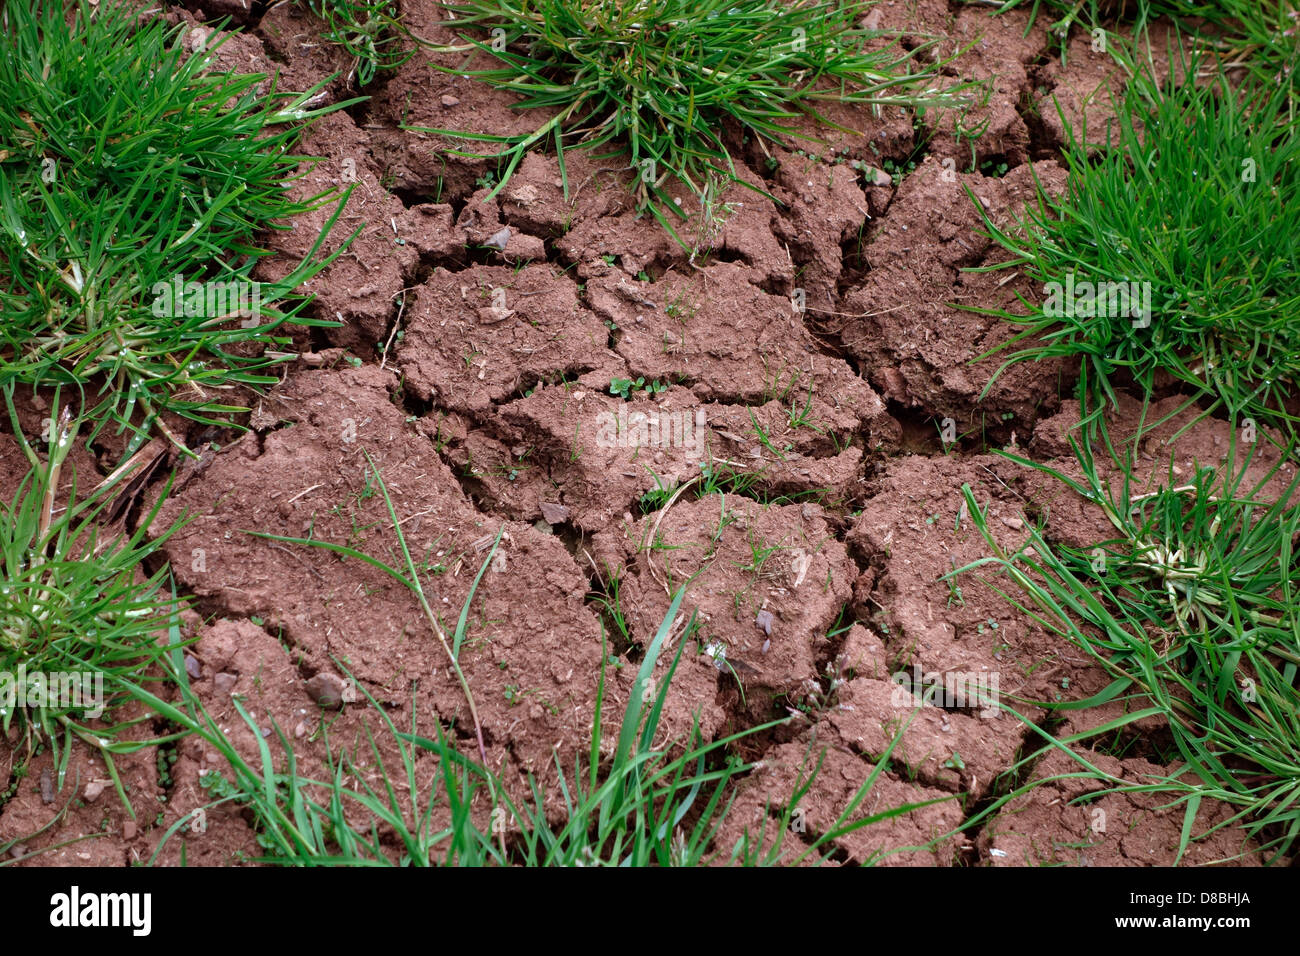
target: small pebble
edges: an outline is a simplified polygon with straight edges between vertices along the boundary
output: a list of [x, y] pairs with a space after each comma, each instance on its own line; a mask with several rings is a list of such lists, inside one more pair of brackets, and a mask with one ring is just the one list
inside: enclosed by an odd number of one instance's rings
[[323, 709], [341, 709], [344, 702], [344, 695], [345, 685], [343, 680], [336, 675], [328, 672], [320, 672], [306, 682], [305, 688], [309, 696]]
[[514, 310], [503, 308], [496, 306], [489, 306], [476, 310], [480, 323], [485, 324], [495, 324], [501, 322], [515, 314]]
[[201, 676], [201, 669], [199, 661], [191, 655], [186, 654], [184, 658], [184, 663], [185, 669], [189, 677], [193, 680], [198, 680]]
[[232, 692], [238, 681], [238, 675], [225, 672], [220, 672], [213, 677], [214, 689], [220, 694], [227, 694]]
[[47, 805], [54, 803], [56, 796], [52, 773], [49, 768], [44, 768], [41, 773], [39, 783], [42, 802]]
[[505, 249], [511, 237], [511, 231], [509, 227], [504, 227], [483, 242], [485, 247], [501, 250]]
[[542, 501], [539, 503], [542, 514], [547, 523], [551, 525], [561, 524], [569, 520], [570, 516], [570, 509], [562, 504], [550, 502]]
[[452, 95], [443, 95], [440, 99], [442, 106], [449, 108], [459, 105], [460, 102], [458, 98]]
[[760, 610], [757, 615], [755, 621], [756, 626], [762, 630], [770, 637], [774, 617], [770, 611], [764, 610]]
[[102, 781], [91, 781], [86, 786], [83, 792], [84, 799], [91, 803], [95, 802], [107, 787], [107, 783]]
[[137, 825], [134, 821], [128, 820], [123, 823], [122, 830], [122, 838], [127, 841], [133, 840], [137, 834]]

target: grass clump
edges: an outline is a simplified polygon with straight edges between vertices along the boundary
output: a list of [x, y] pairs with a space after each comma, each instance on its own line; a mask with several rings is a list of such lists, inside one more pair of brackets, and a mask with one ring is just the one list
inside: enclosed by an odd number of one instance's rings
[[414, 55], [415, 46], [406, 42], [409, 32], [401, 22], [396, 4], [391, 0], [308, 0], [311, 10], [329, 26], [325, 39], [342, 47], [353, 59], [352, 73], [360, 87], [369, 84], [380, 70], [395, 70]]
[[1148, 29], [1157, 18], [1167, 18], [1220, 61], [1226, 70], [1244, 70], [1251, 82], [1267, 86], [1278, 85], [1290, 86], [1293, 92], [1300, 81], [1300, 42], [1300, 14], [1294, 0], [1006, 0], [993, 11], [999, 14], [1018, 7], [1030, 9], [1030, 27], [1040, 12], [1054, 12], [1058, 18], [1048, 26], [1051, 32], [1064, 39], [1074, 24], [1093, 30], [1108, 22], [1130, 22], [1135, 33]]
[[116, 717], [119, 707], [131, 697], [125, 685], [155, 679], [160, 653], [156, 638], [172, 616], [175, 602], [159, 590], [167, 574], [165, 567], [150, 576], [142, 571], [143, 562], [160, 549], [175, 527], [149, 541], [146, 534], [161, 502], [139, 522], [135, 532], [112, 531], [104, 518], [113, 509], [120, 487], [108, 481], [78, 501], [75, 484], [67, 502], [56, 508], [58, 492], [78, 426], [66, 409], [53, 411], [47, 461], [42, 461], [23, 435], [6, 390], [16, 437], [33, 466], [9, 503], [0, 502], [0, 673], [0, 725], [11, 744], [17, 739], [27, 754], [46, 744], [53, 748], [61, 785], [73, 739], [78, 737], [101, 753], [125, 803], [125, 795], [113, 769], [112, 754], [144, 746], [125, 738], [143, 716]]
[[502, 189], [527, 150], [554, 141], [566, 195], [565, 148], [611, 146], [610, 156], [626, 147], [637, 176], [635, 191], [640, 209], [650, 211], [672, 232], [668, 214], [685, 220], [686, 214], [664, 189], [673, 180], [685, 185], [696, 198], [704, 199], [711, 174], [738, 182], [725, 141], [728, 129], [763, 140], [788, 135], [809, 139], [791, 125], [805, 114], [818, 118], [819, 103], [844, 102], [875, 106], [958, 105], [965, 100], [959, 88], [922, 87], [938, 75], [937, 65], [916, 69], [918, 48], [908, 52], [876, 41], [881, 34], [856, 25], [869, 6], [857, 0], [843, 3], [818, 0], [603, 0], [583, 3], [572, 0], [464, 0], [444, 4], [452, 18], [447, 26], [482, 30], [451, 51], [483, 51], [502, 63], [490, 70], [447, 69], [458, 74], [475, 76], [520, 96], [519, 109], [540, 109], [551, 115], [531, 133], [517, 137], [439, 129], [426, 131], [502, 145], [494, 157], [507, 162], [492, 194]]
[[1089, 442], [1072, 441], [1082, 478], [1079, 482], [1054, 469], [1004, 452], [1008, 458], [1056, 477], [1102, 511], [1116, 535], [1085, 549], [1053, 544], [1036, 528], [1021, 548], [1010, 554], [1000, 548], [969, 486], [962, 487], [966, 505], [992, 554], [952, 574], [990, 566], [1006, 574], [1029, 598], [1028, 606], [1012, 601], [1044, 627], [1072, 642], [1105, 668], [1114, 680], [1103, 692], [1086, 701], [1069, 703], [1071, 709], [1122, 699], [1133, 702], [1125, 715], [1100, 728], [1109, 732], [1155, 714], [1165, 718], [1182, 761], [1162, 779], [1124, 788], [1170, 795], [1188, 811], [1179, 856], [1187, 849], [1199, 803], [1209, 797], [1229, 803], [1236, 811], [1213, 829], [1238, 824], [1268, 852], [1286, 855], [1300, 835], [1300, 564], [1293, 546], [1300, 533], [1299, 475], [1275, 495], [1264, 486], [1278, 475], [1285, 456], [1253, 482], [1245, 478], [1258, 444], [1242, 453], [1235, 439], [1223, 464], [1198, 467], [1184, 479], [1172, 474], [1154, 492], [1136, 493], [1131, 479], [1146, 422], [1129, 443], [1115, 444], [1100, 423], [1092, 433], [1120, 478], [1109, 484]]
[[93, 435], [110, 420], [144, 435], [149, 427], [130, 424], [138, 409], [150, 424], [163, 410], [202, 421], [236, 409], [217, 400], [228, 389], [273, 381], [259, 371], [282, 358], [287, 338], [273, 333], [286, 319], [312, 324], [299, 314], [306, 300], [291, 292], [328, 263], [315, 255], [342, 208], [337, 208], [306, 258], [279, 281], [252, 283], [251, 270], [269, 252], [256, 241], [261, 230], [290, 228], [284, 220], [336, 198], [331, 190], [297, 202], [285, 193], [303, 159], [288, 152], [304, 121], [347, 104], [309, 109], [318, 88], [294, 95], [257, 91], [265, 77], [213, 71], [213, 53], [226, 36], [216, 36], [202, 52], [186, 55], [181, 29], [155, 19], [142, 24], [122, 0], [65, 5], [19, 0], [0, 12], [7, 48], [0, 64], [0, 308], [6, 316], [0, 336], [0, 383], [73, 383], [98, 389], [86, 402]]
[[1150, 62], [1137, 70], [1118, 104], [1118, 128], [1107, 136], [1112, 146], [1091, 157], [1085, 130], [1069, 129], [1065, 157], [1072, 177], [1063, 196], [1054, 199], [1041, 190], [1019, 227], [1000, 229], [984, 214], [985, 227], [1012, 258], [984, 269], [1022, 268], [1046, 296], [1041, 304], [1021, 300], [1028, 314], [992, 311], [1024, 329], [995, 351], [1020, 345], [1003, 366], [1028, 359], [1079, 357], [1087, 364], [1098, 393], [1113, 399], [1116, 376], [1126, 376], [1148, 391], [1158, 370], [1167, 372], [1234, 418], [1254, 417], [1277, 424], [1287, 418], [1282, 405], [1300, 376], [1300, 249], [1294, 240], [1290, 211], [1300, 202], [1300, 153], [1284, 88], [1245, 97], [1232, 90], [1223, 76], [1197, 86], [1195, 59], [1170, 70], [1177, 85], [1171, 88], [1155, 83]]

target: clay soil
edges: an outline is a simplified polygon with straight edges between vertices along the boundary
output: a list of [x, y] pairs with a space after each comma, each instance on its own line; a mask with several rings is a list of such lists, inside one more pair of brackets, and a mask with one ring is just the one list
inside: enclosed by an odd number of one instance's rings
[[[952, 114], [833, 108], [825, 147], [734, 141], [739, 174], [779, 200], [732, 187], [733, 210], [707, 252], [692, 258], [651, 219], [637, 217], [621, 162], [569, 152], [567, 201], [554, 155], [532, 154], [492, 202], [483, 183], [496, 164], [447, 155], [451, 143], [402, 125], [522, 133], [540, 120], [513, 109], [511, 97], [415, 58], [367, 86], [368, 101], [319, 120], [300, 149], [322, 159], [294, 189], [355, 184], [333, 242], [362, 227], [348, 251], [310, 284], [316, 315], [339, 325], [295, 333], [300, 356], [264, 394], [247, 396], [243, 433], [174, 424], [201, 458], [182, 462], [156, 528], [190, 517], [164, 550], [191, 608], [184, 618], [196, 694], [250, 760], [258, 745], [231, 705], [236, 693], [259, 721], [286, 729], [305, 776], [325, 774], [324, 720], [335, 743], [360, 739], [366, 703], [324, 712], [308, 691], [311, 679], [345, 665], [402, 725], [412, 712], [450, 728], [466, 755], [477, 752], [463, 697], [410, 592], [361, 562], [247, 535], [250, 530], [335, 541], [394, 562], [397, 541], [364, 454], [379, 466], [435, 607], [453, 625], [498, 531], [499, 555], [475, 592], [461, 662], [479, 704], [490, 767], [521, 792], [530, 773], [546, 788], [588, 748], [605, 630], [613, 657], [605, 714], [620, 714], [642, 655], [680, 582], [697, 573], [683, 607], [701, 618], [669, 692], [662, 741], [669, 746], [697, 721], [709, 740], [794, 712], [798, 718], [733, 748], [759, 767], [745, 776], [716, 846], [724, 858], [745, 827], [757, 828], [824, 752], [821, 772], [805, 801], [806, 841], [830, 826], [902, 726], [889, 677], [897, 671], [998, 673], [1001, 695], [1031, 721], [1049, 718], [1038, 702], [1085, 698], [1108, 684], [1105, 674], [971, 575], [957, 597], [940, 576], [987, 553], [962, 509], [961, 485], [970, 484], [1004, 546], [1018, 546], [1039, 518], [1052, 539], [1085, 545], [1107, 529], [1058, 483], [991, 453], [1005, 446], [1072, 471], [1066, 432], [1078, 419], [1072, 368], [1047, 362], [1011, 368], [980, 398], [1000, 360], [972, 361], [1011, 334], [1000, 322], [958, 306], [1011, 307], [1029, 282], [966, 269], [997, 261], [967, 190], [999, 222], [1012, 220], [1039, 180], [1051, 191], [1065, 186], [1057, 100], [1068, 118], [1104, 124], [1109, 60], [1073, 38], [1064, 64], [1043, 23], [941, 0], [880, 3], [875, 25], [944, 37], [942, 53], [970, 45], [949, 73], [991, 82], [991, 96], [966, 122], [989, 124], [977, 141], [955, 137]], [[166, 829], [210, 799], [198, 776], [223, 762], [196, 739], [118, 759], [136, 816], [100, 786], [105, 767], [87, 748], [74, 752], [67, 779], [82, 791], [46, 831], [68, 796], [48, 793], [49, 754], [37, 757], [0, 807], [0, 843], [22, 838], [29, 865], [130, 864], [149, 859]], [[1016, 716], [926, 705], [914, 719], [859, 815], [940, 796], [953, 798], [837, 841], [832, 859], [845, 864], [952, 832], [1009, 784], [998, 778], [1040, 739]], [[1097, 804], [1070, 803], [1097, 784], [1075, 779], [1041, 786], [961, 836], [885, 857], [885, 865], [1170, 865], [1183, 814], [1143, 795], [1110, 795]], [[253, 5], [221, 0], [165, 13], [192, 26], [229, 14], [245, 29], [218, 53], [222, 68], [280, 74], [280, 87], [300, 90], [335, 72], [328, 96], [347, 98], [350, 61], [300, 4]], [[230, 865], [260, 854], [250, 822], [236, 811], [213, 810], [205, 833], [169, 840], [160, 862]], [[627, 447], [600, 441], [600, 421], [622, 412], [702, 417], [701, 452], [682, 443]], [[1097, 739], [1087, 759], [1127, 781], [1164, 773], [1167, 739], [1153, 726]], [[1150, 452], [1151, 487], [1167, 462], [1218, 461], [1229, 426], [1212, 422]], [[753, 478], [722, 496], [684, 493], [667, 509], [646, 494], [702, 476], [701, 461]], [[286, 271], [312, 244], [326, 209], [266, 239], [280, 253], [263, 268]], [[1226, 827], [1189, 850], [1185, 862], [1260, 862], [1238, 831]], [[433, 3], [402, 0], [402, 18], [418, 35], [443, 41]], [[1117, 716], [1105, 708], [1050, 718], [1057, 734], [1076, 733]], [[110, 438], [77, 457], [82, 474], [107, 471], [121, 448]], [[1, 436], [3, 493], [10, 496], [23, 470], [12, 436]], [[1020, 768], [1017, 784], [1071, 770], [1059, 754]], [[629, 634], [620, 640], [602, 603], [615, 585]], [[664, 383], [664, 391], [610, 395], [613, 378]], [[41, 395], [24, 407], [28, 434], [40, 433]], [[897, 180], [877, 173], [887, 159], [911, 169]], [[733, 667], [720, 669], [703, 648], [721, 645]], [[959, 442], [943, 447], [942, 419], [955, 421]], [[1197, 828], [1209, 828], [1224, 812], [1205, 804]], [[504, 251], [483, 245], [508, 227]], [[130, 521], [162, 490], [155, 482]], [[1136, 399], [1115, 420], [1136, 421]]]

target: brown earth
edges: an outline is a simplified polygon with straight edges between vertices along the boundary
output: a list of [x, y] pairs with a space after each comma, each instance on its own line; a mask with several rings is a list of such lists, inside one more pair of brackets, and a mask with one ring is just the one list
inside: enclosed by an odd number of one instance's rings
[[[567, 199], [554, 155], [530, 154], [498, 198], [485, 202], [490, 163], [443, 152], [465, 144], [403, 127], [450, 127], [497, 134], [526, 132], [545, 118], [511, 109], [511, 98], [451, 71], [459, 56], [421, 53], [367, 89], [371, 99], [318, 121], [300, 151], [322, 158], [293, 189], [304, 197], [334, 186], [353, 190], [328, 250], [359, 229], [348, 251], [310, 283], [314, 315], [338, 326], [294, 333], [303, 354], [245, 416], [246, 434], [187, 431], [202, 465], [182, 468], [154, 531], [189, 517], [165, 547], [180, 589], [194, 601], [185, 619], [198, 697], [250, 761], [258, 742], [231, 702], [238, 695], [277, 756], [276, 725], [288, 734], [306, 777], [326, 774], [327, 745], [357, 746], [370, 712], [364, 700], [322, 712], [307, 683], [350, 672], [401, 724], [414, 713], [449, 728], [467, 755], [476, 748], [463, 696], [410, 591], [366, 563], [249, 532], [334, 542], [398, 564], [393, 523], [369, 470], [377, 465], [435, 611], [453, 624], [498, 532], [499, 554], [474, 595], [461, 663], [479, 704], [490, 767], [522, 794], [529, 773], [554, 794], [555, 759], [569, 768], [589, 746], [607, 600], [617, 591], [629, 634], [612, 648], [620, 666], [639, 660], [682, 582], [692, 581], [659, 675], [693, 612], [702, 625], [682, 650], [658, 742], [673, 746], [697, 719], [707, 740], [791, 714], [790, 723], [732, 748], [756, 762], [714, 844], [723, 859], [743, 836], [771, 830], [797, 782], [822, 761], [788, 846], [804, 846], [832, 825], [902, 733], [856, 819], [910, 801], [935, 803], [835, 841], [831, 862], [930, 865], [1169, 865], [1183, 816], [1153, 799], [1117, 795], [1072, 804], [1097, 789], [1076, 778], [1035, 788], [982, 825], [919, 850], [971, 818], [1039, 738], [1005, 708], [919, 706], [890, 680], [898, 672], [998, 675], [1001, 697], [1030, 721], [1044, 718], [1043, 702], [1084, 698], [1106, 686], [1106, 675], [970, 574], [955, 588], [940, 577], [988, 554], [960, 494], [969, 484], [1003, 547], [1018, 547], [1038, 520], [1051, 540], [1084, 546], [1106, 535], [1105, 521], [1057, 482], [992, 453], [1007, 446], [1076, 474], [1066, 435], [1078, 416], [1071, 370], [1061, 363], [1018, 364], [985, 390], [1000, 359], [975, 360], [1011, 336], [1006, 324], [960, 307], [1012, 307], [1029, 282], [965, 269], [997, 262], [974, 202], [1000, 224], [1014, 221], [1038, 179], [1052, 192], [1065, 188], [1060, 117], [1105, 125], [1107, 60], [1072, 34], [1065, 67], [1042, 22], [939, 0], [881, 4], [873, 25], [941, 38], [947, 77], [990, 81], [989, 99], [967, 115], [829, 107], [823, 146], [741, 144], [739, 175], [774, 198], [732, 187], [732, 215], [692, 254], [635, 211], [622, 162], [569, 152]], [[148, 861], [165, 832], [208, 802], [199, 774], [224, 762], [198, 739], [118, 759], [131, 810], [103, 787], [102, 761], [80, 746], [52, 800], [50, 754], [37, 755], [0, 804], [0, 844], [35, 865]], [[324, 89], [332, 102], [354, 95], [347, 55], [316, 39], [323, 27], [292, 3], [253, 15], [238, 2], [211, 1], [167, 14], [191, 24], [197, 49], [208, 17], [231, 15], [248, 29], [219, 50], [221, 67], [280, 74], [281, 88], [304, 89], [338, 72]], [[223, 807], [164, 847], [162, 863], [236, 864], [260, 853], [247, 818]], [[1150, 485], [1225, 454], [1228, 424], [1213, 421], [1164, 446], [1177, 422], [1149, 439]], [[1087, 758], [1127, 781], [1164, 773], [1159, 727], [1150, 727], [1119, 755], [1089, 750]], [[307, 251], [332, 208], [322, 207], [274, 235], [265, 274], [285, 274]], [[1228, 829], [1192, 849], [1186, 862], [1259, 862], [1252, 845]], [[431, 3], [404, 1], [404, 22], [430, 40], [450, 40]], [[84, 476], [108, 472], [123, 443], [108, 436], [74, 460]], [[11, 436], [0, 437], [0, 488], [10, 497], [26, 467]], [[605, 714], [622, 714], [635, 667], [611, 667]], [[1056, 752], [1019, 771], [1022, 782], [1072, 770]], [[24, 432], [39, 435], [42, 396], [21, 408]], [[1071, 733], [1116, 716], [1102, 708], [1070, 717]], [[880, 166], [913, 157], [915, 169], [893, 180]], [[1137, 406], [1127, 398], [1115, 427], [1133, 428]], [[614, 396], [615, 378], [654, 387]], [[945, 448], [937, 436], [948, 418], [960, 438]], [[1206, 805], [1197, 825], [1211, 826], [1224, 812]]]

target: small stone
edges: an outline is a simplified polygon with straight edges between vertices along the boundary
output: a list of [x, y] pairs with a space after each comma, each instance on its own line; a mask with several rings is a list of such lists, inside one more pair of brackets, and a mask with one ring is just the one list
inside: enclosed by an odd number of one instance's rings
[[531, 184], [525, 183], [515, 189], [511, 194], [510, 198], [524, 206], [530, 206], [538, 201], [539, 195], [537, 188]]
[[460, 101], [456, 96], [448, 95], [450, 94], [441, 96], [440, 100], [442, 107], [450, 108], [459, 105]]
[[122, 830], [122, 838], [128, 841], [133, 840], [137, 834], [137, 825], [134, 821], [128, 820], [123, 823]]
[[1021, 519], [1014, 517], [1002, 517], [1001, 520], [1004, 525], [1010, 528], [1018, 530], [1023, 527], [1023, 522]]
[[485, 324], [495, 324], [501, 322], [515, 314], [514, 310], [493, 306], [477, 309], [477, 313], [480, 323]]
[[299, 739], [303, 738], [308, 732], [308, 725], [306, 721], [301, 721], [294, 727], [294, 736]]
[[107, 787], [107, 782], [95, 780], [88, 783], [83, 792], [84, 799], [90, 803], [94, 803]]
[[25, 844], [16, 844], [11, 848], [10, 853], [11, 857], [18, 860], [27, 854], [27, 848]]
[[201, 676], [201, 669], [199, 661], [191, 655], [186, 654], [184, 658], [184, 663], [185, 669], [189, 677], [193, 680], [198, 680]]
[[756, 626], [763, 631], [766, 635], [770, 636], [772, 625], [774, 622], [774, 616], [769, 610], [760, 610], [757, 615], [755, 621]]
[[544, 519], [550, 525], [562, 524], [570, 519], [570, 510], [567, 506], [557, 503], [542, 501], [539, 504]]
[[511, 237], [508, 249], [501, 250], [506, 263], [516, 264], [534, 260], [541, 261], [547, 259], [547, 254], [544, 242], [540, 238], [522, 233]]
[[213, 679], [214, 688], [218, 694], [228, 694], [232, 692], [238, 681], [238, 675], [226, 672], [220, 672], [215, 675]]
[[344, 702], [344, 696], [346, 688], [344, 681], [336, 675], [328, 672], [321, 672], [316, 675], [306, 682], [305, 688], [309, 696], [323, 709], [341, 709]]
[[511, 237], [511, 231], [509, 227], [504, 227], [484, 241], [483, 245], [488, 248], [492, 248], [504, 251]]
[[41, 798], [43, 803], [47, 805], [54, 803], [56, 796], [52, 773], [49, 768], [44, 768], [41, 773], [39, 783]]

